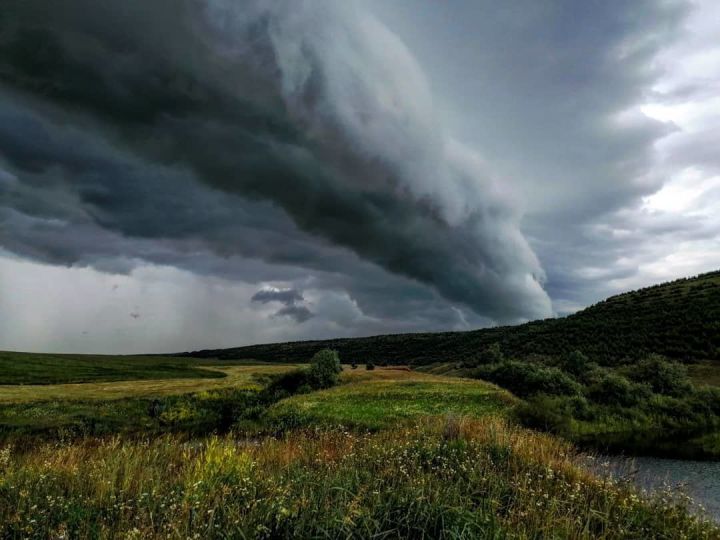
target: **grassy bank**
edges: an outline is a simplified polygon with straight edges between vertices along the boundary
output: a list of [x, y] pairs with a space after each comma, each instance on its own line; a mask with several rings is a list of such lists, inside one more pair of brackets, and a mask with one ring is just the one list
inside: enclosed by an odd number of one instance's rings
[[672, 501], [665, 496], [642, 500], [630, 487], [598, 479], [577, 466], [573, 447], [552, 437], [509, 425], [506, 420], [488, 416], [460, 422], [427, 419], [413, 426], [365, 434], [336, 430], [293, 430], [279, 439], [270, 438], [249, 442], [228, 436], [186, 441], [167, 436], [145, 442], [129, 442], [118, 438], [43, 445], [26, 452], [6, 448], [0, 451], [0, 525], [3, 537], [44, 538], [58, 537], [107, 538], [519, 538], [718, 538], [718, 529], [687, 514], [681, 501]]
[[[629, 486], [601, 479], [582, 467], [586, 462], [569, 442], [516, 425], [514, 412], [523, 402], [492, 383], [400, 369], [345, 369], [324, 379], [306, 368], [261, 365], [227, 367], [224, 379], [195, 379], [204, 390], [188, 393], [183, 380], [88, 383], [76, 385], [84, 399], [68, 399], [67, 384], [29, 387], [35, 397], [0, 404], [0, 538], [585, 538], [720, 538], [720, 530], [687, 512], [687, 500], [665, 493], [647, 499]], [[102, 388], [139, 385], [161, 383], [160, 394], [135, 393], [121, 399], [103, 399]], [[336, 384], [315, 392], [307, 384]]]

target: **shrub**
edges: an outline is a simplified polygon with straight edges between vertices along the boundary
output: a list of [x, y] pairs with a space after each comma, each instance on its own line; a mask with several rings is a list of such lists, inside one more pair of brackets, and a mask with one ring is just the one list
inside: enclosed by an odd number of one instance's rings
[[541, 366], [527, 362], [513, 361], [506, 361], [496, 364], [478, 367], [471, 375], [476, 378], [481, 378], [495, 383], [522, 397], [538, 394], [561, 395], [576, 395], [580, 393], [580, 385], [569, 376], [557, 368]]
[[366, 370], [374, 370], [375, 368], [375, 366], [373, 362], [372, 361], [368, 361], [366, 364]]
[[304, 369], [296, 369], [282, 374], [275, 378], [272, 383], [268, 385], [264, 391], [264, 395], [271, 401], [277, 400], [290, 395], [307, 392], [312, 390], [317, 381], [310, 373], [310, 370]]
[[687, 370], [685, 366], [677, 362], [671, 361], [657, 354], [653, 354], [641, 360], [634, 365], [628, 366], [625, 370], [628, 377], [632, 380], [649, 385], [653, 392], [665, 395], [673, 396], [677, 397], [692, 391], [692, 384], [687, 374]]

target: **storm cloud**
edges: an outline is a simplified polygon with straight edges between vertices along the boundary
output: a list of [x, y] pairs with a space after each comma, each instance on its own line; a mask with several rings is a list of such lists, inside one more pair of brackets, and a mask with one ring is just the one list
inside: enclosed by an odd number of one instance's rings
[[[3, 305], [21, 261], [99, 271], [155, 284], [160, 273], [173, 283], [193, 284], [192, 305], [222, 303], [228, 289], [226, 310], [238, 313], [239, 334], [212, 318], [214, 327], [228, 330], [221, 336], [189, 313], [187, 318], [208, 331], [192, 333], [200, 348], [282, 339], [473, 327], [516, 322], [572, 311], [619, 290], [714, 267], [718, 255], [717, 186], [707, 174], [717, 174], [712, 86], [719, 81], [704, 54], [715, 40], [711, 3], [643, 0], [582, 3], [560, 0], [495, 2], [468, 0], [420, 4], [396, 0], [339, 2], [330, 0], [129, 0], [125, 2], [6, 0], [0, 13], [0, 242], [1, 256], [0, 312], [18, 307]], [[704, 195], [686, 206], [667, 207], [678, 191]], [[667, 260], [667, 252], [693, 253], [691, 266]], [[704, 104], [692, 117], [675, 114], [689, 103]], [[167, 347], [159, 342], [144, 350], [180, 350], [180, 338]]]
[[[49, 261], [93, 264], [94, 237], [84, 246], [82, 234], [96, 236], [110, 230], [123, 239], [156, 240], [165, 250], [172, 244], [193, 242], [218, 255], [236, 252], [266, 260], [289, 259], [290, 265], [318, 267], [317, 246], [305, 250], [282, 240], [282, 249], [251, 245], [252, 231], [232, 235], [245, 217], [261, 236], [279, 228], [294, 229], [305, 241], [340, 247], [392, 274], [408, 277], [493, 320], [504, 322], [550, 315], [550, 301], [541, 286], [543, 271], [519, 229], [519, 215], [501, 195], [477, 156], [442, 131], [422, 71], [402, 43], [371, 16], [330, 2], [201, 2], [131, 1], [116, 5], [76, 0], [58, 5], [34, 1], [10, 1], [0, 22], [0, 79], [10, 111], [4, 112], [0, 137], [4, 159], [21, 184], [4, 198], [14, 203], [5, 208], [4, 244], [11, 249]], [[269, 205], [268, 217], [238, 213], [239, 206], [256, 208]], [[35, 191], [35, 206], [21, 195]], [[148, 252], [130, 254], [157, 262]]]

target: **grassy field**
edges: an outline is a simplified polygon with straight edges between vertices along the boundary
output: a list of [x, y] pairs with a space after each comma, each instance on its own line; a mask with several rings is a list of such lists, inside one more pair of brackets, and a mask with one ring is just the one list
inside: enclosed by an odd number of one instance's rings
[[466, 379], [450, 378], [415, 372], [394, 369], [358, 370], [349, 371], [345, 369], [341, 377], [341, 385], [327, 390], [298, 395], [281, 401], [270, 409], [270, 416], [289, 419], [294, 418], [303, 425], [311, 424], [342, 425], [376, 430], [409, 420], [427, 416], [450, 414], [461, 416], [479, 417], [493, 413], [507, 413], [517, 400], [508, 392], [488, 383]]
[[0, 403], [24, 403], [40, 401], [69, 401], [110, 400], [137, 397], [161, 397], [178, 394], [224, 389], [229, 388], [251, 390], [260, 388], [267, 377], [288, 371], [299, 366], [291, 364], [267, 365], [211, 366], [194, 371], [211, 373], [212, 377], [192, 378], [170, 378], [151, 380], [126, 380], [115, 382], [98, 382], [63, 384], [13, 385], [0, 385]]
[[628, 485], [598, 478], [582, 466], [587, 461], [566, 441], [517, 426], [509, 413], [518, 400], [506, 391], [486, 382], [400, 369], [343, 369], [337, 387], [291, 395], [269, 391], [274, 380], [295, 366], [244, 365], [218, 366], [209, 361], [202, 369], [216, 370], [223, 378], [177, 379], [1, 386], [0, 441], [0, 538], [484, 538], [720, 538], [720, 529], [688, 512], [686, 499], [667, 492], [647, 498]]
[[46, 385], [53, 384], [161, 379], [202, 378], [210, 378], [223, 377], [220, 372], [203, 369], [199, 362], [184, 358], [149, 356], [125, 356], [46, 354], [7, 352], [0, 351], [0, 385], [14, 385], [23, 384]]

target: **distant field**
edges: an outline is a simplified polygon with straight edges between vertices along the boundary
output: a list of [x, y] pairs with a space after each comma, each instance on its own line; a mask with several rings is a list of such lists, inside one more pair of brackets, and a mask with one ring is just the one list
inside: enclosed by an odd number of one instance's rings
[[344, 370], [339, 386], [323, 391], [297, 395], [279, 402], [269, 412], [274, 416], [295, 416], [304, 424], [323, 423], [375, 429], [386, 427], [399, 421], [434, 415], [454, 414], [478, 417], [493, 413], [505, 413], [517, 400], [508, 392], [486, 382], [456, 378], [451, 378], [395, 369], [377, 369], [369, 372], [361, 367], [357, 370]]
[[225, 376], [217, 371], [202, 369], [196, 360], [186, 358], [147, 356], [82, 355], [72, 354], [44, 354], [9, 352], [0, 352], [0, 384], [9, 385], [34, 384], [32, 385], [139, 380], [197, 378], [216, 378]]
[[222, 367], [212, 367], [194, 370], [212, 375], [195, 378], [172, 378], [152, 380], [129, 380], [114, 382], [96, 382], [65, 384], [9, 385], [0, 385], [0, 403], [24, 403], [38, 401], [67, 401], [112, 400], [125, 398], [154, 397], [231, 388], [238, 390], [251, 390], [261, 388], [263, 377], [282, 373], [298, 366], [286, 363], [285, 365], [249, 365]]
[[704, 362], [702, 363], [694, 364], [688, 366], [688, 373], [695, 384], [699, 385], [716, 386], [720, 386], [720, 362]]

